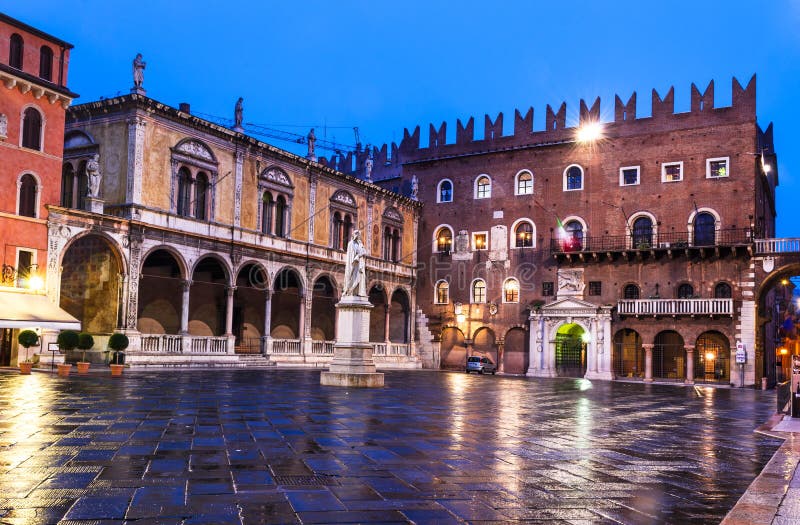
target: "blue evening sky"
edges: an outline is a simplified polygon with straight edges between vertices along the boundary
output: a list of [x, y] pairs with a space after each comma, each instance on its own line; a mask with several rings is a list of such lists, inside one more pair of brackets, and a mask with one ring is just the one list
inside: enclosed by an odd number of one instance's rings
[[[428, 123], [448, 122], [448, 142], [454, 138], [456, 118], [476, 117], [476, 135], [482, 139], [484, 114], [504, 112], [506, 133], [512, 132], [514, 109], [533, 106], [535, 129], [543, 129], [546, 105], [568, 104], [568, 125], [576, 122], [580, 98], [590, 103], [600, 95], [603, 119], [611, 120], [615, 92], [626, 102], [632, 91], [638, 92], [638, 116], [650, 115], [650, 92], [653, 87], [663, 96], [674, 84], [676, 111], [688, 111], [692, 81], [703, 91], [712, 78], [716, 83], [716, 106], [730, 105], [732, 76], [744, 84], [757, 73], [757, 115], [762, 129], [773, 121], [779, 163], [778, 234], [800, 237], [797, 197], [800, 181], [800, 132], [797, 126], [800, 79], [800, 1], [670, 1], [450, 2], [410, 0], [395, 1], [211, 2], [80, 0], [0, 1], [0, 11], [74, 44], [68, 86], [81, 95], [76, 104], [130, 92], [132, 58], [140, 51], [147, 64], [144, 81], [148, 96], [173, 106], [189, 101], [193, 112], [231, 118], [236, 98], [244, 97], [244, 121], [305, 135], [313, 125], [318, 137], [353, 145], [353, 127], [358, 126], [362, 144], [401, 141], [404, 127], [422, 126], [421, 143], [427, 143]], [[265, 138], [276, 146], [304, 154], [305, 148]]]

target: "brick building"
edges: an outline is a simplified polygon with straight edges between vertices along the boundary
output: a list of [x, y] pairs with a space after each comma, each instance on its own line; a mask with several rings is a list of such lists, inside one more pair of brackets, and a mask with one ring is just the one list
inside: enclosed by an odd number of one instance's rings
[[75, 320], [42, 296], [44, 272], [39, 269], [47, 258], [47, 205], [59, 203], [65, 110], [77, 95], [67, 88], [69, 55], [73, 45], [0, 13], [0, 154], [0, 176], [6, 189], [0, 196], [0, 238], [2, 242], [2, 281], [0, 285], [0, 367], [15, 363], [18, 356], [15, 335], [19, 329], [29, 328], [43, 330], [69, 327], [80, 328]]
[[[505, 373], [596, 378], [631, 378], [732, 383], [754, 384], [774, 366], [757, 336], [757, 302], [752, 239], [774, 236], [776, 168], [771, 126], [762, 131], [756, 121], [756, 77], [743, 87], [733, 79], [731, 107], [715, 107], [713, 81], [703, 93], [692, 85], [690, 112], [674, 114], [674, 89], [663, 97], [652, 91], [652, 116], [636, 118], [636, 93], [626, 103], [616, 96], [613, 122], [602, 122], [599, 98], [590, 107], [581, 100], [578, 127], [566, 127], [566, 105], [546, 109], [546, 129], [533, 131], [533, 109], [515, 113], [512, 135], [503, 135], [503, 115], [485, 117], [483, 139], [474, 137], [475, 120], [458, 121], [454, 142], [447, 143], [446, 124], [430, 127], [428, 145], [420, 146], [420, 128], [405, 132], [401, 144], [373, 150], [376, 180], [384, 187], [416, 196], [424, 203], [419, 230], [418, 302], [424, 314], [419, 320], [433, 335], [442, 367], [461, 368], [468, 354], [490, 355]], [[749, 356], [742, 371], [733, 361], [738, 343]]]

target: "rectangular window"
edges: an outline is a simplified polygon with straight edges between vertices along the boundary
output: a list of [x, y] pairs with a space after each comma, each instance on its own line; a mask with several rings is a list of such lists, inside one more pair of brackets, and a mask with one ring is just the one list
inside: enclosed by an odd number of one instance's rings
[[474, 232], [472, 235], [472, 241], [473, 251], [479, 251], [488, 249], [488, 232]]
[[723, 158], [711, 158], [706, 160], [706, 178], [714, 178], [729, 177], [729, 160], [728, 156]]
[[34, 262], [34, 252], [27, 250], [20, 249], [17, 253], [17, 261], [16, 265], [17, 277], [16, 286], [21, 288], [28, 287], [32, 269]]
[[589, 287], [588, 295], [593, 296], [600, 296], [602, 292], [602, 283], [599, 281], [589, 281]]
[[554, 283], [552, 282], [543, 282], [542, 285], [542, 296], [553, 296], [554, 294]]
[[640, 175], [640, 167], [638, 166], [620, 167], [620, 186], [639, 185], [640, 183], [639, 177]]
[[683, 174], [683, 161], [679, 162], [663, 163], [662, 166], [662, 182], [677, 182], [682, 180]]

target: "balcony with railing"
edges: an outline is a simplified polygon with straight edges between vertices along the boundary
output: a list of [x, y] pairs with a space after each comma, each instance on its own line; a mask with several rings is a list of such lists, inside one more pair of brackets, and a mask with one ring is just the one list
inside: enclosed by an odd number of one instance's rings
[[713, 252], [721, 247], [734, 250], [738, 248], [746, 249], [752, 247], [754, 241], [751, 228], [729, 228], [703, 234], [697, 233], [693, 236], [688, 232], [660, 232], [656, 234], [647, 234], [605, 235], [593, 236], [552, 238], [550, 244], [550, 253], [557, 258], [561, 257], [569, 259], [576, 258], [585, 259], [587, 255], [594, 258], [604, 255], [610, 258], [615, 254], [654, 255], [666, 253], [672, 256], [679, 253], [697, 252], [701, 254]]
[[649, 299], [619, 300], [617, 307], [618, 315], [645, 316], [651, 316], [655, 317], [664, 316], [732, 316], [734, 311], [733, 299], [727, 298], [693, 298], [689, 299]]

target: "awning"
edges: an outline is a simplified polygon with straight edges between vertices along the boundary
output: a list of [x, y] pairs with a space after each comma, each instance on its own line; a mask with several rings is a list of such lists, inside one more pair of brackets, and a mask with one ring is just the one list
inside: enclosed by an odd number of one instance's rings
[[46, 296], [27, 293], [21, 293], [6, 291], [0, 291], [0, 328], [34, 328], [38, 327], [43, 329], [60, 330], [70, 329], [81, 330], [81, 323], [74, 317], [51, 302]]

